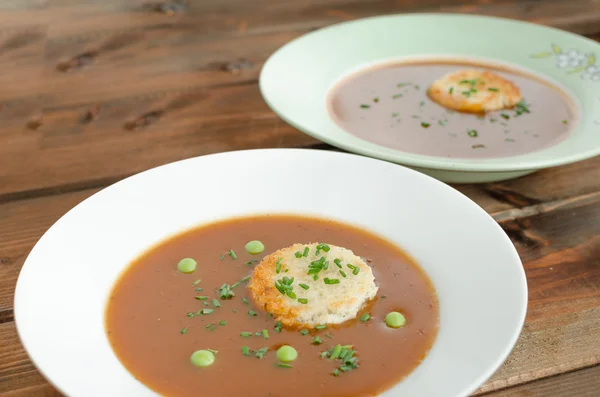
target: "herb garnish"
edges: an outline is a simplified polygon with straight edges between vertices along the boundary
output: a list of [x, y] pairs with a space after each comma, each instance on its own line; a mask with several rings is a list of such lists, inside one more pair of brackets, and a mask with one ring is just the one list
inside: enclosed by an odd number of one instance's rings
[[227, 322], [226, 320], [220, 320], [219, 323], [219, 325], [224, 326], [228, 323]]
[[307, 245], [304, 249], [304, 251], [302, 255], [303, 257], [307, 257], [309, 252], [309, 248]]
[[306, 304], [308, 303], [308, 299], [304, 298], [300, 298], [299, 297], [298, 302], [302, 304]]
[[242, 354], [246, 356], [250, 356], [250, 350], [248, 346], [242, 346], [241, 348]]
[[219, 295], [220, 293], [220, 298], [224, 300], [234, 298], [235, 294], [232, 290], [230, 285], [226, 284], [224, 284], [218, 289]]
[[191, 318], [195, 316], [195, 313], [193, 312], [189, 312], [185, 315], [189, 318]]
[[302, 329], [300, 332], [300, 334], [306, 336], [304, 335], [308, 335], [309, 331], [306, 329]]
[[277, 365], [282, 368], [293, 368], [293, 366], [287, 363], [280, 362], [279, 361]]
[[329, 358], [329, 360], [339, 360], [343, 363], [337, 369], [332, 372], [332, 375], [339, 376], [343, 372], [347, 372], [352, 370], [358, 368], [358, 359], [354, 355], [356, 352], [353, 350], [351, 345], [343, 346], [339, 344], [334, 347], [328, 350], [321, 353], [321, 357], [325, 358]]
[[256, 312], [251, 309], [248, 310], [248, 315], [252, 317], [255, 316], [259, 315], [256, 313], [258, 312]]
[[209, 330], [209, 331], [213, 331], [217, 327], [216, 323], [210, 323], [206, 325], [205, 328]]
[[374, 97], [373, 100], [373, 102], [378, 103], [379, 101], [379, 97]]
[[198, 312], [203, 315], [207, 315], [212, 313], [215, 311], [212, 309], [203, 309]]
[[234, 260], [236, 260], [237, 259], [237, 255], [235, 253], [232, 249], [230, 249], [227, 254]]
[[339, 273], [345, 278], [347, 277], [346, 273], [342, 270], [339, 270]]
[[245, 277], [235, 283], [230, 287], [233, 288], [234, 288], [238, 286], [244, 282], [249, 280], [252, 277], [250, 276], [245, 276]]
[[262, 331], [262, 335], [265, 339], [269, 339], [269, 337], [268, 330], [264, 329]]
[[187, 327], [183, 327], [185, 328], [181, 329], [180, 333], [182, 334], [186, 334], [187, 330]]
[[276, 272], [278, 275], [281, 271], [281, 265], [282, 267], [281, 262], [282, 258], [278, 258], [277, 262], [276, 263]]
[[361, 108], [366, 109], [370, 108], [370, 106], [365, 104], [361, 104], [360, 106]]
[[206, 296], [195, 296], [195, 299], [202, 301], [206, 300], [209, 298]]
[[455, 87], [450, 87], [449, 92], [449, 94], [453, 94], [454, 88]]
[[403, 97], [403, 95], [401, 94], [396, 94], [391, 97], [394, 99], [395, 99]]
[[219, 307], [221, 306], [218, 300], [217, 299], [213, 299], [212, 302], [213, 306], [215, 307]]
[[429, 128], [430, 126], [430, 124], [426, 122], [421, 122], [421, 126], [424, 128]]
[[248, 338], [252, 336], [252, 332], [241, 332], [240, 335], [243, 338]]
[[510, 116], [508, 114], [504, 113], [503, 112], [500, 116], [506, 120], [509, 120], [510, 118]]
[[398, 88], [402, 88], [403, 87], [412, 85], [412, 83], [398, 83], [397, 86]]
[[254, 354], [257, 358], [262, 359], [267, 353], [269, 348], [263, 347], [254, 352]]
[[366, 313], [362, 315], [360, 319], [361, 322], [365, 322], [369, 320], [371, 317], [369, 313]]
[[311, 344], [315, 345], [319, 345], [323, 343], [324, 341], [319, 336], [315, 336], [312, 341]]
[[478, 132], [476, 130], [472, 129], [471, 130], [467, 130], [467, 134], [471, 137], [476, 137], [478, 136]]
[[489, 89], [488, 87], [488, 91], [497, 92], [501, 91], [497, 88], [490, 87]]
[[281, 322], [279, 321], [277, 322], [276, 323], [274, 327], [275, 331], [279, 333], [282, 332], [282, 326], [283, 326]]
[[305, 284], [302, 283], [298, 285], [305, 290], [308, 290], [310, 287], [306, 284]]
[[327, 327], [326, 325], [322, 324], [321, 325], [317, 325], [316, 324], [315, 329], [320, 330], [326, 329]]
[[302, 252], [298, 251], [295, 252], [295, 257], [297, 258], [301, 258], [302, 256]]
[[324, 283], [329, 285], [338, 284], [340, 283], [340, 280], [336, 278], [332, 279], [326, 278], [324, 278]]
[[477, 145], [472, 145], [472, 147], [473, 149], [486, 148], [486, 146], [482, 144], [475, 144]]
[[192, 283], [194, 286], [198, 285], [201, 281], [201, 279], [199, 279], [197, 280]]

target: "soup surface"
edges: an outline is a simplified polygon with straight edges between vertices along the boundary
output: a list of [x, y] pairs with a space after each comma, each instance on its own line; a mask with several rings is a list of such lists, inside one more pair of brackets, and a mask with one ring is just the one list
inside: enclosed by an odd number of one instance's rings
[[[274, 397], [305, 396], [338, 397], [372, 396], [389, 388], [412, 371], [425, 357], [437, 334], [439, 313], [436, 294], [426, 275], [406, 254], [387, 241], [353, 227], [332, 221], [293, 216], [271, 216], [263, 215], [214, 223], [188, 231], [158, 245], [132, 263], [116, 284], [108, 302], [106, 317], [106, 330], [113, 349], [126, 368], [139, 380], [164, 396]], [[358, 318], [339, 325], [305, 331], [294, 329], [279, 329], [272, 317], [254, 304], [244, 281], [231, 289], [236, 294], [230, 299], [221, 299], [217, 290], [225, 283], [232, 285], [248, 276], [263, 256], [298, 242], [307, 243], [318, 241], [351, 249], [371, 266], [379, 289], [377, 295], [359, 314]], [[353, 345], [359, 368], [333, 376], [333, 372], [340, 365], [320, 355], [338, 344]], [[217, 350], [214, 363], [208, 367], [196, 367], [190, 364], [190, 354], [199, 349]], [[290, 345], [298, 351], [298, 358], [287, 367], [279, 367], [276, 350], [283, 345]], [[402, 312], [406, 318], [406, 325], [395, 329], [385, 326], [384, 317], [391, 311]], [[184, 257], [194, 258], [198, 266], [193, 274], [184, 274], [177, 270], [177, 263]], [[244, 250], [245, 243], [259, 239], [266, 248], [261, 254], [251, 255]], [[242, 354], [242, 345], [255, 352], [265, 348], [260, 356]], [[206, 296], [207, 300], [197, 300], [195, 296]], [[362, 322], [365, 312], [371, 317]]]
[[[556, 144], [565, 138], [575, 124], [576, 112], [573, 104], [559, 89], [534, 77], [498, 68], [469, 64], [434, 62], [417, 62], [386, 65], [368, 69], [352, 75], [337, 84], [330, 93], [328, 106], [333, 119], [346, 131], [362, 139], [383, 146], [407, 152], [425, 155], [454, 158], [490, 158], [520, 155], [543, 149]], [[427, 94], [427, 89], [435, 80], [448, 73], [468, 69], [491, 71], [519, 86], [523, 100], [522, 104], [510, 110], [497, 111], [479, 115], [455, 112], [444, 107], [431, 100]]]

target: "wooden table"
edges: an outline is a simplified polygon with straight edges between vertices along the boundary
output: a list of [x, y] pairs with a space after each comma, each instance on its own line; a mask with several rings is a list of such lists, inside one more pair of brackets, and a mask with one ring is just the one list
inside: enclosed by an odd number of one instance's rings
[[[349, 19], [388, 13], [427, 11], [482, 13], [523, 19], [562, 28], [600, 40], [600, 3], [596, 0], [421, 0], [191, 0], [186, 3], [134, 0], [1, 0], [0, 5], [0, 396], [59, 396], [31, 364], [17, 337], [12, 310], [15, 283], [26, 255], [48, 227], [73, 206], [109, 184], [140, 171], [175, 160], [214, 152], [265, 147], [309, 147], [327, 150], [331, 148], [281, 122], [263, 103], [256, 82], [262, 63], [277, 48], [292, 39], [317, 28]], [[600, 396], [600, 157], [576, 164], [543, 171], [511, 182], [456, 186], [494, 216], [514, 242], [525, 265], [529, 286], [529, 309], [523, 333], [505, 365], [475, 394], [490, 396]]]

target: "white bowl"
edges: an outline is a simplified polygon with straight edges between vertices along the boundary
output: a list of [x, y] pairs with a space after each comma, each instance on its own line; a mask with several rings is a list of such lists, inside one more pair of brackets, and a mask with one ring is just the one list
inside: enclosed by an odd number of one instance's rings
[[[62, 392], [72, 397], [143, 397], [157, 395], [134, 378], [117, 359], [110, 346], [104, 331], [104, 309], [113, 283], [130, 262], [154, 244], [182, 230], [219, 219], [256, 213], [291, 213], [322, 216], [357, 225], [384, 236], [410, 253], [430, 277], [438, 293], [440, 305], [440, 330], [428, 357], [407, 377], [382, 395], [387, 396], [451, 397], [468, 395], [492, 375], [509, 353], [517, 339], [524, 320], [527, 302], [526, 280], [520, 260], [510, 241], [493, 219], [474, 203], [453, 189], [429, 177], [394, 164], [349, 154], [304, 150], [254, 150], [211, 155], [173, 163], [138, 174], [101, 191], [74, 208], [53, 225], [35, 246], [24, 264], [16, 287], [15, 316], [18, 331], [25, 348], [44, 376]], [[312, 180], [327, 186], [318, 197], [298, 180]], [[352, 191], [340, 200], [339, 191]]]

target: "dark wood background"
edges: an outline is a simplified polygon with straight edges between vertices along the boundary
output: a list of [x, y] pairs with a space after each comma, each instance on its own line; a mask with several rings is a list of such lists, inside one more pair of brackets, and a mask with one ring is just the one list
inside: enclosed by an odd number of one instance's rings
[[[48, 227], [73, 206], [105, 186], [140, 171], [175, 160], [215, 152], [264, 147], [309, 147], [327, 150], [331, 148], [281, 122], [267, 107], [258, 92], [257, 77], [264, 60], [278, 47], [307, 32], [338, 22], [373, 15], [410, 12], [457, 12], [504, 16], [554, 26], [600, 40], [600, 2], [596, 0], [258, 0], [191, 0], [184, 2], [133, 0], [0, 0], [0, 395], [14, 397], [59, 395], [40, 375], [23, 350], [16, 333], [12, 309], [15, 283], [26, 255]], [[494, 216], [514, 242], [524, 263], [529, 285], [529, 309], [523, 334], [506, 363], [476, 394], [491, 396], [598, 396], [600, 387], [600, 157], [576, 164], [547, 170], [520, 179], [500, 183], [456, 186]]]

